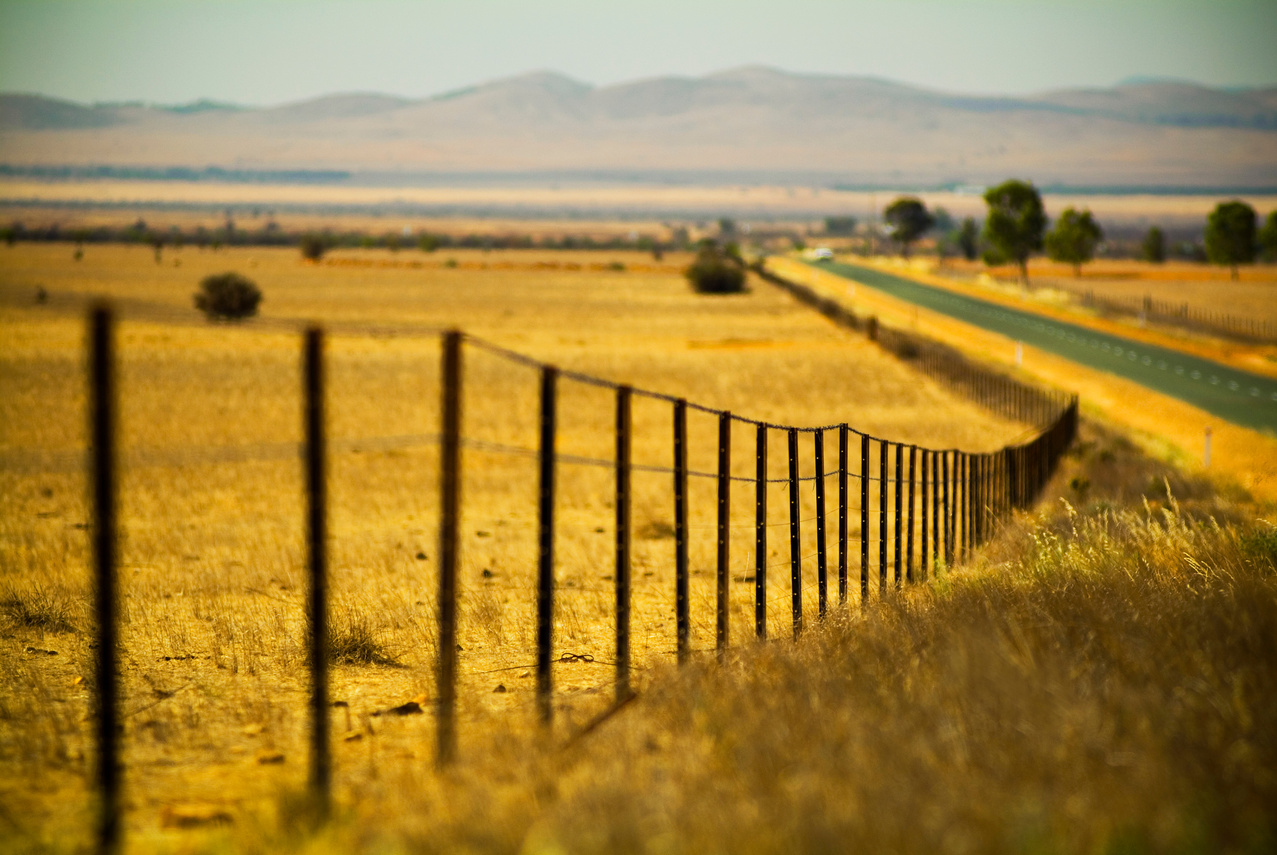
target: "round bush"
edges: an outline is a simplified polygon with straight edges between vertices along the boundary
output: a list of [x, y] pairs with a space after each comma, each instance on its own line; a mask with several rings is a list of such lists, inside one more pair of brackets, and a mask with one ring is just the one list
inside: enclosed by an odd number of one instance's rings
[[309, 233], [302, 236], [299, 243], [301, 254], [305, 259], [316, 262], [320, 260], [329, 247], [330, 241], [325, 235]]
[[195, 296], [195, 306], [211, 320], [238, 320], [255, 315], [262, 298], [262, 294], [254, 282], [235, 272], [227, 272], [206, 277], [202, 280], [199, 291]]
[[705, 247], [698, 255], [696, 259], [686, 272], [686, 276], [693, 289], [699, 293], [712, 294], [739, 293], [744, 291], [745, 273], [741, 265], [727, 258], [713, 247]]

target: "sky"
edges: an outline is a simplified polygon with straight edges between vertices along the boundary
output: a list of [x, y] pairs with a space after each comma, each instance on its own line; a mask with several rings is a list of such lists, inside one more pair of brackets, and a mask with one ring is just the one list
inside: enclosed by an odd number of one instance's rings
[[762, 64], [793, 72], [875, 76], [957, 93], [1023, 94], [1061, 88], [1109, 86], [1132, 77], [1180, 78], [1217, 86], [1277, 86], [1277, 0], [719, 0], [312, 0], [0, 0], [0, 91], [35, 93], [82, 102], [123, 101], [175, 104], [207, 99], [264, 107], [336, 92], [369, 91], [418, 98], [502, 77], [549, 69], [597, 86], [667, 75], [698, 76], [744, 65]]

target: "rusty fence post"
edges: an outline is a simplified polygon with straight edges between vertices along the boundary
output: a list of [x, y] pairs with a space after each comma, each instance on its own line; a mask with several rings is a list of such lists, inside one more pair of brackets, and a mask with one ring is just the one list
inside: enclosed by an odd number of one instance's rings
[[789, 505], [790, 529], [791, 585], [792, 630], [795, 639], [802, 633], [802, 589], [800, 525], [800, 504], [797, 429], [789, 428], [787, 432]]
[[677, 646], [677, 657], [680, 665], [687, 661], [690, 652], [689, 575], [688, 515], [687, 492], [688, 481], [687, 420], [686, 415], [687, 403], [685, 399], [677, 399], [673, 407], [674, 495], [676, 586], [675, 595]]
[[121, 773], [118, 732], [119, 723], [117, 609], [117, 495], [116, 446], [117, 406], [114, 310], [104, 303], [93, 307], [89, 316], [89, 424], [91, 448], [91, 476], [92, 540], [96, 628], [95, 683], [95, 738], [97, 750], [95, 781], [98, 791], [97, 843], [100, 853], [118, 852], [123, 836], [121, 813]]
[[755, 629], [756, 637], [760, 639], [766, 638], [767, 592], [767, 454], [768, 428], [760, 423], [756, 430], [756, 484], [755, 547]]
[[555, 484], [557, 415], [557, 390], [558, 368], [546, 365], [541, 372], [539, 430], [538, 576], [537, 611], [537, 670], [536, 697], [539, 721], [548, 727], [552, 720], [552, 659], [554, 594]]
[[631, 693], [630, 676], [630, 658], [631, 560], [630, 556], [631, 536], [631, 403], [632, 391], [629, 386], [623, 385], [617, 388], [616, 409], [615, 503], [616, 529], [615, 582], [616, 606], [616, 698], [618, 703], [629, 698]]
[[456, 758], [455, 715], [457, 663], [457, 572], [459, 560], [459, 528], [461, 465], [460, 457], [462, 361], [462, 334], [456, 330], [444, 334], [441, 357], [440, 534], [440, 561], [438, 611], [439, 634], [437, 674], [437, 698], [436, 761], [441, 768]]
[[717, 496], [717, 593], [716, 651], [720, 657], [724, 654], [729, 642], [729, 602], [730, 492], [731, 463], [730, 458], [731, 434], [731, 414], [723, 411], [719, 417]]
[[308, 662], [311, 673], [310, 724], [310, 790], [316, 812], [321, 819], [328, 815], [330, 806], [331, 758], [329, 738], [327, 588], [327, 515], [326, 446], [324, 403], [324, 335], [318, 327], [310, 327], [304, 335], [304, 414], [305, 460], [308, 530], [308, 563], [307, 614], [309, 626], [308, 645]]

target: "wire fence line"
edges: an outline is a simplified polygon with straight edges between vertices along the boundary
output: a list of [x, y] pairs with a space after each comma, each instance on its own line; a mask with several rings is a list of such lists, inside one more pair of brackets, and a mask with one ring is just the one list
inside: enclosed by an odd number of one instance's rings
[[1063, 282], [1052, 283], [1052, 288], [1069, 294], [1079, 300], [1082, 305], [1102, 312], [1138, 318], [1142, 321], [1149, 321], [1250, 342], [1269, 343], [1277, 341], [1277, 324], [1264, 319], [1244, 317], [1221, 311], [1191, 306], [1187, 303], [1155, 298], [1151, 295], [1097, 295], [1093, 289]]
[[[53, 460], [87, 465], [91, 502], [92, 565], [95, 573], [97, 777], [101, 808], [97, 838], [105, 851], [119, 846], [121, 808], [117, 620], [117, 505], [120, 465], [165, 465], [173, 460], [215, 463], [301, 457], [304, 477], [307, 582], [305, 604], [310, 696], [309, 780], [317, 817], [330, 813], [332, 775], [328, 691], [328, 462], [333, 455], [352, 450], [430, 445], [439, 450], [439, 539], [436, 665], [436, 758], [441, 767], [456, 760], [460, 523], [464, 479], [462, 449], [527, 457], [536, 461], [536, 708], [547, 728], [553, 719], [555, 557], [557, 470], [560, 464], [606, 467], [614, 470], [615, 654], [609, 661], [618, 706], [631, 697], [631, 474], [646, 471], [671, 477], [673, 511], [675, 652], [680, 664], [691, 655], [689, 478], [715, 480], [714, 649], [721, 658], [728, 646], [731, 573], [732, 484], [754, 485], [754, 635], [768, 636], [769, 572], [788, 566], [792, 634], [801, 635], [813, 561], [818, 617], [852, 604], [853, 547], [859, 545], [859, 606], [871, 605], [871, 578], [877, 576], [877, 599], [962, 560], [991, 537], [1002, 520], [1035, 501], [1077, 431], [1077, 397], [1041, 390], [982, 368], [941, 345], [867, 324], [883, 346], [997, 411], [1042, 427], [992, 453], [927, 448], [869, 435], [845, 423], [815, 427], [775, 424], [557, 367], [455, 330], [441, 333], [439, 432], [398, 436], [332, 440], [327, 433], [326, 344], [330, 331], [315, 325], [302, 331], [303, 440], [238, 447], [121, 451], [117, 441], [117, 314], [111, 305], [98, 304], [88, 313], [90, 444], [86, 455], [68, 451]], [[536, 449], [467, 437], [462, 432], [466, 349], [488, 352], [533, 369], [539, 376]], [[558, 452], [558, 384], [562, 378], [611, 390], [615, 400], [615, 454], [610, 459]], [[631, 401], [636, 394], [669, 403], [671, 466], [636, 464], [632, 459]], [[688, 410], [713, 415], [718, 423], [717, 469], [699, 472], [688, 467]], [[769, 487], [786, 488], [789, 559], [775, 560], [767, 545], [776, 523], [768, 514]], [[732, 473], [733, 424], [753, 427], [755, 478]], [[767, 463], [774, 434], [784, 434], [788, 477], [771, 477]], [[814, 486], [815, 515], [801, 513], [801, 484]], [[816, 550], [803, 549], [803, 530], [814, 522]], [[800, 476], [802, 459], [810, 454], [812, 475]], [[837, 450], [826, 463], [827, 440], [833, 438]], [[18, 465], [22, 460], [7, 454], [0, 463]]]

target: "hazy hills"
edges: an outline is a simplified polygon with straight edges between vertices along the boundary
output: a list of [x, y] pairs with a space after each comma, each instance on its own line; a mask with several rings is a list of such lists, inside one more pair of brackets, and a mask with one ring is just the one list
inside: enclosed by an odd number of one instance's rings
[[800, 75], [752, 66], [699, 78], [659, 78], [597, 88], [548, 72], [500, 80], [417, 101], [377, 94], [341, 94], [270, 108], [246, 108], [208, 102], [168, 108], [133, 104], [88, 106], [31, 95], [0, 94], [0, 164], [15, 166], [219, 167], [230, 170], [337, 170], [422, 176], [526, 173], [609, 176], [645, 180], [749, 179], [868, 183], [989, 182], [1017, 174], [1042, 184], [1277, 187], [1277, 89], [1219, 90], [1182, 82], [1137, 82], [1105, 89], [1056, 91], [1028, 97], [977, 97], [927, 90], [873, 78]]

